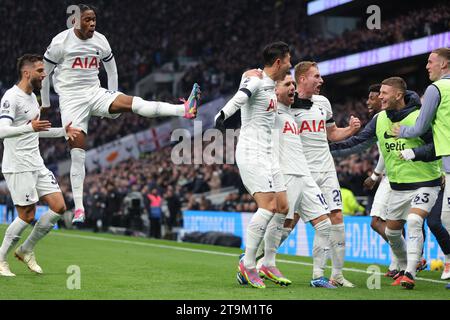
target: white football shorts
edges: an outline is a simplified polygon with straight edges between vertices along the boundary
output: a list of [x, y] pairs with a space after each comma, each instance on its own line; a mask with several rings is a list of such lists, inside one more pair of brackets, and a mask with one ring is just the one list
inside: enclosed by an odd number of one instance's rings
[[114, 114], [109, 113], [109, 108], [113, 101], [122, 93], [117, 91], [108, 90], [103, 88], [99, 88], [86, 92], [86, 95], [81, 98], [78, 96], [75, 98], [68, 96], [60, 96], [60, 108], [62, 125], [64, 126], [72, 121], [72, 126], [82, 129], [83, 132], [88, 133], [88, 124], [91, 116], [105, 117], [115, 119], [121, 115], [120, 113]]
[[25, 206], [37, 203], [40, 197], [53, 193], [61, 191], [57, 181], [53, 173], [46, 168], [37, 171], [33, 171], [16, 173], [3, 173], [14, 204], [20, 206]]
[[440, 185], [435, 187], [422, 187], [415, 190], [408, 190], [404, 191], [392, 190], [390, 193], [386, 215], [386, 220], [407, 220], [408, 215], [411, 208], [417, 208], [425, 211], [429, 213], [435, 204], [440, 190]]
[[252, 196], [258, 192], [278, 192], [285, 191], [286, 189], [284, 178], [279, 169], [275, 169], [269, 161], [264, 161], [264, 159], [254, 159], [250, 162], [249, 159], [241, 159], [239, 152], [236, 152], [236, 163], [237, 163], [242, 181], [247, 190]]
[[336, 171], [329, 171], [327, 172], [311, 172], [312, 177], [317, 184], [320, 189], [325, 197], [326, 203], [330, 211], [338, 210], [342, 210], [342, 198], [341, 194], [340, 187], [337, 176]]
[[306, 223], [330, 212], [329, 211], [324, 199], [322, 192], [311, 176], [297, 175], [285, 175], [285, 179], [287, 188], [287, 195], [289, 206], [289, 211], [286, 218], [289, 219], [294, 219], [294, 213], [298, 213], [303, 221]]
[[445, 186], [443, 200], [442, 207], [442, 211], [449, 212], [450, 210], [450, 173], [445, 173]]
[[381, 180], [375, 195], [370, 213], [370, 216], [375, 216], [380, 218], [385, 221], [386, 219], [386, 215], [388, 204], [390, 194], [392, 189], [391, 189], [388, 178], [385, 175]]

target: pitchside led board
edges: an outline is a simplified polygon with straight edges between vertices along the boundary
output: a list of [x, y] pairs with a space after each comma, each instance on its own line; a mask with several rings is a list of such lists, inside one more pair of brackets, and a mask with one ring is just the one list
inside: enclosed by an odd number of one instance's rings
[[[3, 224], [10, 224], [12, 221], [10, 214], [8, 217], [8, 221], [6, 218], [6, 206], [4, 205], [0, 205], [0, 223]], [[48, 207], [46, 206], [37, 206], [36, 211], [35, 218], [36, 222], [40, 217], [43, 214], [48, 210]], [[14, 218], [17, 217], [17, 210], [14, 210]], [[53, 229], [58, 229], [58, 227], [56, 223]]]
[[[376, 233], [370, 228], [371, 217], [367, 216], [357, 216], [353, 217], [345, 216], [344, 219], [346, 234], [346, 261], [361, 262], [361, 263], [389, 265], [391, 257], [388, 244]], [[227, 212], [205, 211], [183, 211], [184, 227], [184, 233], [197, 231], [201, 232], [214, 231], [231, 233], [242, 238], [242, 249], [245, 249], [246, 237], [245, 230], [253, 213]], [[297, 226], [280, 248], [278, 252], [284, 254], [304, 256], [312, 256], [312, 250], [314, 231], [313, 227], [309, 223], [305, 224], [300, 220]], [[426, 239], [424, 245], [424, 256], [428, 261], [439, 258], [444, 261], [444, 255], [440, 248], [434, 236], [426, 225]]]

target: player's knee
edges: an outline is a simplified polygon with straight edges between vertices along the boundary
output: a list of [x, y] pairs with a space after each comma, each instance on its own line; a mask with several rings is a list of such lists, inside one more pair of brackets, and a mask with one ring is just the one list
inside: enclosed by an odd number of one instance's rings
[[316, 231], [320, 232], [324, 232], [329, 233], [331, 229], [332, 224], [331, 220], [327, 217], [323, 218], [321, 218], [325, 216], [322, 216], [314, 220], [314, 222], [313, 226]]
[[343, 218], [342, 211], [339, 210], [331, 212], [330, 217], [330, 219], [333, 225], [338, 224], [344, 223], [343, 222]]
[[380, 227], [379, 218], [377, 217], [373, 217], [371, 221], [371, 227], [374, 231], [378, 232]]
[[67, 209], [66, 205], [64, 204], [66, 203], [61, 203], [63, 204], [58, 204], [58, 205], [54, 207], [56, 208], [52, 208], [52, 212], [53, 211], [58, 214], [62, 215]]
[[278, 213], [284, 214], [287, 215], [289, 211], [289, 206], [286, 204], [281, 204], [278, 209]]
[[25, 211], [21, 214], [20, 215], [21, 220], [22, 220], [29, 224], [33, 222], [35, 217], [35, 211], [31, 209], [32, 210], [23, 210]]

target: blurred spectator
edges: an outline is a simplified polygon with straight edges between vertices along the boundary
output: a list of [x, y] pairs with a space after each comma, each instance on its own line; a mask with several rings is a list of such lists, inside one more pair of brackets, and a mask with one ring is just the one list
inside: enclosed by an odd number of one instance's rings
[[346, 188], [342, 187], [341, 186], [341, 191], [343, 208], [342, 211], [344, 215], [356, 215], [356, 214], [360, 215], [364, 214], [365, 210], [363, 206], [359, 204], [355, 196], [352, 191]]
[[160, 239], [161, 237], [161, 231], [162, 209], [162, 198], [159, 194], [159, 191], [154, 187], [149, 194], [146, 195], [150, 202], [150, 209], [149, 216], [150, 226], [149, 235], [150, 237]]
[[181, 210], [182, 204], [177, 194], [175, 194], [172, 186], [169, 186], [165, 195], [165, 199], [167, 203], [168, 213], [167, 225], [169, 233], [170, 231], [171, 233], [174, 227], [178, 227], [182, 225], [182, 215]]
[[141, 215], [144, 209], [144, 198], [142, 194], [139, 190], [139, 185], [133, 184], [131, 190], [124, 198], [123, 204], [125, 219], [125, 227], [131, 230], [141, 230], [143, 225]]

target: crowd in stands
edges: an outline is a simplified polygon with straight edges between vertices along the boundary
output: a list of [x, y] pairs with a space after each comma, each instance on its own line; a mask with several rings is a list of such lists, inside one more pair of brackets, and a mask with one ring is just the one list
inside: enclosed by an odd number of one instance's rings
[[[98, 7], [97, 29], [107, 36], [115, 55], [119, 73], [119, 86], [122, 91], [129, 92], [137, 81], [166, 62], [175, 61], [178, 56], [197, 59], [200, 63], [187, 71], [181, 83], [184, 97], [190, 92], [193, 82], [199, 82], [202, 88], [202, 98], [204, 102], [225, 93], [234, 92], [243, 69], [259, 66], [259, 51], [266, 43], [275, 40], [282, 40], [291, 44], [293, 64], [301, 59], [313, 59], [318, 61], [405, 40], [449, 30], [450, 10], [445, 1], [438, 1], [430, 8], [407, 8], [399, 14], [383, 21], [381, 30], [368, 30], [362, 18], [360, 27], [331, 38], [323, 38], [308, 24], [304, 6], [293, 0], [228, 1], [224, 2], [198, 1], [139, 1], [139, 5], [129, 6], [126, 2], [118, 0], [92, 2]], [[44, 7], [38, 0], [22, 2], [4, 0], [0, 9], [3, 18], [0, 22], [0, 51], [2, 70], [0, 93], [14, 83], [16, 76], [14, 60], [26, 51], [43, 53], [55, 34], [65, 29], [67, 20], [66, 7], [73, 3], [68, 0], [61, 1], [49, 0]], [[145, 129], [157, 121], [145, 119], [132, 115], [124, 115], [116, 120], [91, 118], [88, 148], [111, 141], [125, 135]], [[68, 158], [68, 150], [64, 141], [43, 142], [42, 153], [47, 164]], [[60, 124], [57, 100], [53, 102], [53, 107], [46, 115], [55, 127]], [[175, 101], [167, 91], [152, 95], [152, 98]], [[264, 19], [269, 15], [274, 16], [270, 24]], [[120, 18], [115, 17], [120, 12]]]
[[[135, 0], [132, 6], [121, 0], [99, 0], [91, 2], [98, 8], [97, 29], [107, 37], [115, 54], [120, 80], [120, 88], [125, 92], [131, 91], [137, 81], [166, 62], [175, 61], [180, 57], [198, 59], [202, 62], [186, 74], [183, 88], [188, 92], [193, 81], [201, 79], [206, 99], [234, 88], [244, 68], [260, 63], [259, 51], [267, 43], [274, 40], [283, 40], [293, 47], [293, 62], [306, 58], [318, 61], [440, 32], [449, 30], [450, 9], [445, 0], [434, 1], [433, 6], [406, 6], [401, 12], [382, 20], [382, 29], [368, 30], [365, 19], [360, 19], [358, 27], [331, 38], [317, 34], [317, 27], [307, 22], [315, 17], [306, 17], [306, 4], [293, 0], [226, 1], [218, 2], [201, 0], [197, 1], [149, 1]], [[9, 87], [15, 80], [15, 59], [25, 52], [43, 53], [56, 33], [65, 29], [68, 20], [67, 7], [73, 3], [69, 0], [49, 0], [44, 7], [39, 0], [20, 1], [4, 0], [0, 9], [3, 18], [0, 22], [0, 50], [3, 87]], [[175, 70], [180, 66], [175, 63]]]
[[[295, 0], [225, 1], [135, 1], [132, 6], [127, 1], [113, 0], [93, 1], [98, 8], [97, 29], [107, 37], [113, 49], [119, 73], [119, 87], [124, 92], [130, 92], [137, 81], [165, 63], [181, 57], [198, 60], [199, 64], [187, 70], [181, 84], [184, 95], [188, 94], [193, 82], [199, 82], [202, 88], [202, 96], [205, 101], [234, 91], [244, 68], [259, 66], [259, 53], [266, 42], [282, 40], [292, 45], [292, 63], [305, 59], [322, 60], [449, 30], [450, 8], [445, 1], [438, 1], [430, 8], [407, 8], [395, 16], [383, 21], [381, 30], [367, 30], [364, 19], [359, 27], [332, 38], [321, 38], [308, 23], [304, 6]], [[256, 211], [256, 205], [252, 198], [246, 193], [235, 165], [190, 165], [172, 166], [170, 160], [170, 147], [144, 156], [140, 159], [124, 162], [113, 168], [87, 175], [85, 183], [86, 209], [90, 224], [100, 228], [122, 223], [126, 216], [123, 201], [132, 191], [143, 195], [143, 212], [153, 213], [152, 204], [159, 202], [148, 196], [156, 189], [157, 194], [166, 200], [170, 212], [161, 214], [173, 226], [181, 224], [180, 208], [205, 210]], [[66, 8], [72, 1], [48, 0], [44, 5], [38, 0], [23, 1], [3, 0], [0, 9], [0, 48], [1, 64], [0, 93], [12, 85], [16, 79], [15, 64], [16, 58], [26, 52], [44, 53], [46, 47], [56, 33], [65, 29], [67, 19]], [[126, 113], [116, 120], [92, 118], [89, 127], [88, 149], [147, 128], [159, 120], [147, 119]], [[360, 187], [379, 156], [375, 147], [362, 154], [350, 157], [338, 163], [336, 167], [341, 183], [358, 195], [371, 195]], [[338, 126], [345, 125], [351, 113], [367, 123], [364, 101], [350, 100], [340, 105], [333, 105]], [[47, 165], [69, 157], [67, 143], [62, 139], [41, 141], [41, 152]], [[205, 197], [197, 194], [220, 189], [231, 185], [240, 191], [228, 195], [223, 204], [215, 205]], [[56, 101], [51, 109], [42, 116], [58, 127], [61, 123]], [[69, 178], [59, 177], [62, 190], [70, 207], [71, 197]], [[164, 92], [164, 100], [174, 99]], [[268, 15], [272, 17], [267, 24]]]
[[[181, 208], [192, 210], [215, 210], [253, 212], [257, 209], [256, 203], [246, 191], [242, 183], [237, 166], [233, 164], [193, 165], [189, 164], [173, 166], [171, 158], [172, 147], [168, 146], [158, 151], [142, 155], [140, 159], [130, 159], [109, 169], [98, 170], [87, 175], [85, 182], [86, 211], [91, 224], [95, 226], [95, 220], [102, 219], [103, 228], [113, 225], [117, 225], [127, 219], [126, 210], [122, 200], [131, 192], [139, 192], [143, 198], [143, 213], [148, 216], [152, 213], [151, 204], [148, 196], [154, 189], [166, 202], [169, 210], [161, 213], [161, 218], [173, 226], [181, 226]], [[353, 192], [357, 196], [373, 196], [373, 192], [362, 188], [363, 181], [373, 169], [378, 158], [378, 152], [376, 147], [372, 147], [365, 152], [335, 162], [339, 179], [342, 185]], [[335, 118], [338, 126], [346, 126], [350, 115], [359, 116], [364, 124], [368, 121], [366, 108], [362, 100], [335, 105]], [[228, 194], [223, 202], [216, 204], [206, 197], [204, 193], [214, 193], [225, 187], [232, 187], [236, 190]], [[68, 197], [67, 202], [71, 206], [70, 182], [68, 175], [59, 179], [64, 194]]]

